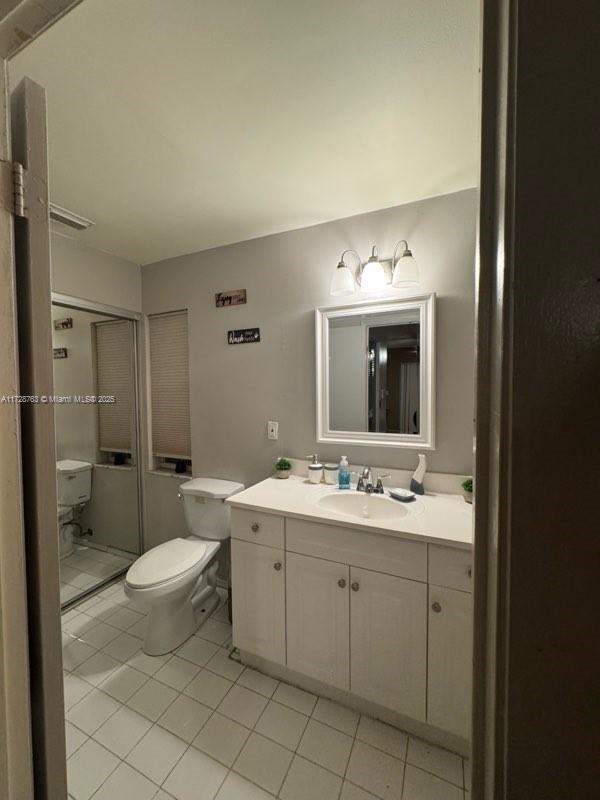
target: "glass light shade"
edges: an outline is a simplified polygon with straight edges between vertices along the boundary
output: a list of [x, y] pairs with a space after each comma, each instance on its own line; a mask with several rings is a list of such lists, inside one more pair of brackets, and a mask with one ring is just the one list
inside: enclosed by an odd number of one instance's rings
[[392, 286], [396, 288], [411, 285], [415, 285], [419, 283], [419, 270], [418, 265], [410, 250], [406, 250], [404, 254], [398, 259], [394, 268], [392, 279]]
[[342, 262], [335, 270], [331, 280], [330, 289], [330, 294], [334, 296], [346, 295], [353, 294], [355, 290], [354, 277], [349, 267]]
[[371, 257], [364, 266], [361, 275], [361, 290], [365, 292], [377, 292], [382, 290], [385, 286], [385, 272], [380, 262], [376, 258]]

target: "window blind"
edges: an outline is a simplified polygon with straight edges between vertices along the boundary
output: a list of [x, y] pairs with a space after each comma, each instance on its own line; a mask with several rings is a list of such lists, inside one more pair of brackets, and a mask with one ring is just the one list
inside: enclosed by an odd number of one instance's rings
[[129, 320], [110, 320], [93, 323], [95, 350], [96, 394], [100, 396], [114, 396], [115, 403], [97, 403], [97, 430], [98, 448], [102, 451], [132, 453], [132, 410], [134, 401], [133, 358], [133, 323]]
[[187, 311], [176, 312], [149, 316], [149, 342], [152, 426], [152, 448], [154, 456], [184, 459], [191, 459], [189, 392], [189, 368]]

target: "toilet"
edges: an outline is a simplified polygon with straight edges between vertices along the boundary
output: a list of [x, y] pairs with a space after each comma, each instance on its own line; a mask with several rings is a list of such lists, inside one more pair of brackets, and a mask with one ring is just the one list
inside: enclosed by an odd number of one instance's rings
[[216, 590], [219, 550], [223, 541], [230, 538], [230, 510], [224, 499], [242, 490], [244, 484], [213, 478], [195, 478], [180, 485], [179, 496], [183, 501], [186, 522], [190, 536], [171, 540], [157, 546], [142, 555], [128, 570], [124, 587], [126, 595], [148, 614], [143, 650], [150, 655], [161, 655], [172, 651], [181, 645], [199, 628], [219, 602]]
[[57, 512], [59, 544], [59, 555], [61, 559], [73, 554], [74, 546], [72, 528], [82, 529], [75, 517], [75, 509], [81, 509], [91, 498], [91, 487], [92, 463], [70, 459], [56, 461], [57, 479], [57, 499], [58, 503]]

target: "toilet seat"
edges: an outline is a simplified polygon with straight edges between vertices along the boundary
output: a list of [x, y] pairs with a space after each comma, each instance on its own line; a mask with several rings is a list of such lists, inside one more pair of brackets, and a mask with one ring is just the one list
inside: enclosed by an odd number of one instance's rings
[[154, 547], [135, 561], [126, 574], [126, 582], [130, 587], [138, 589], [147, 589], [161, 585], [182, 577], [191, 572], [201, 573], [206, 565], [214, 556], [220, 546], [219, 542], [188, 538], [177, 538]]

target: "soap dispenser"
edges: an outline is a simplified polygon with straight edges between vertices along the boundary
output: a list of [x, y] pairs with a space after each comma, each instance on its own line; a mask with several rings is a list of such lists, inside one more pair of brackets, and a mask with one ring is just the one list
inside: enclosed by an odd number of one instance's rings
[[424, 487], [424, 478], [426, 471], [426, 456], [423, 454], [418, 454], [418, 465], [412, 477], [410, 485], [410, 490], [416, 494], [421, 495], [425, 494]]
[[308, 469], [308, 476], [309, 482], [315, 484], [319, 484], [323, 476], [323, 464], [319, 460], [318, 454], [313, 454], [306, 457], [312, 460], [309, 464]]
[[341, 490], [346, 490], [350, 489], [351, 478], [348, 464], [348, 460], [346, 456], [342, 456], [340, 462], [338, 472], [338, 488]]

